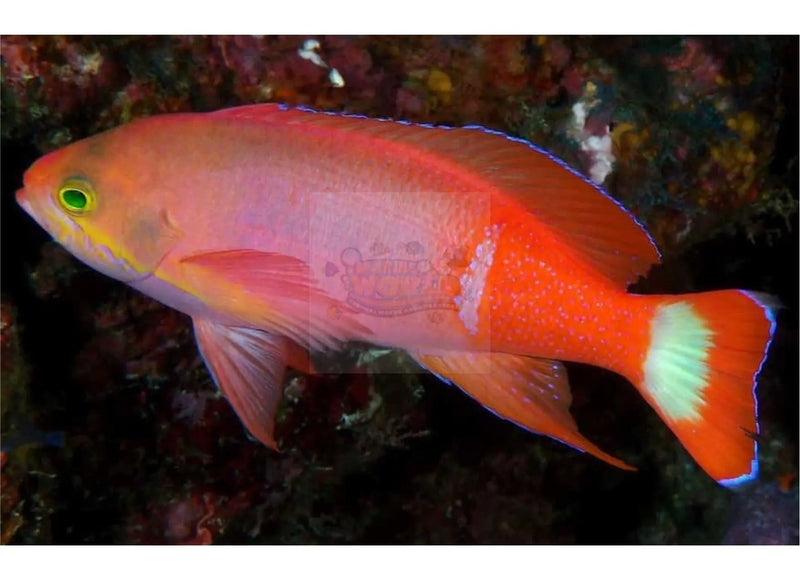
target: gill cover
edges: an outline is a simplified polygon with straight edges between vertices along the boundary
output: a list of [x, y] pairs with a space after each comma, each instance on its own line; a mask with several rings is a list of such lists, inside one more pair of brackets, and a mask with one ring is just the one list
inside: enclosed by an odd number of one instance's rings
[[[92, 256], [90, 260], [80, 257], [95, 268], [115, 278], [128, 282], [148, 275], [154, 271], [162, 259], [180, 237], [180, 231], [175, 225], [166, 209], [151, 208], [141, 203], [128, 206], [123, 205], [121, 199], [111, 203], [105, 203], [101, 195], [95, 201], [96, 211], [89, 210], [93, 207], [91, 196], [84, 202], [80, 193], [73, 193], [74, 189], [63, 191], [63, 198], [72, 200], [61, 205], [72, 216], [86, 237], [88, 250]], [[80, 210], [70, 212], [67, 207], [75, 208], [77, 204]]]

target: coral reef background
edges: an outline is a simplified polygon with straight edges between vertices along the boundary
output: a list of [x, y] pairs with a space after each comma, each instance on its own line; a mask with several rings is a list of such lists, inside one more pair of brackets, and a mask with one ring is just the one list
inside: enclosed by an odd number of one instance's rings
[[[5, 37], [0, 38], [2, 166], [2, 492], [2, 543], [798, 543], [798, 235], [798, 41], [796, 37], [208, 37]], [[438, 124], [478, 124], [532, 140], [599, 181], [647, 225], [664, 254], [664, 262], [634, 288], [640, 292], [682, 292], [739, 287], [772, 293], [782, 301], [778, 331], [758, 386], [761, 421], [761, 478], [735, 493], [715, 485], [696, 465], [632, 387], [608, 371], [568, 364], [574, 397], [572, 410], [583, 431], [596, 443], [640, 469], [630, 474], [508, 424], [415, 366], [407, 357], [357, 344], [316, 361], [331, 375], [323, 379], [290, 373], [277, 427], [280, 454], [249, 440], [235, 416], [213, 386], [195, 348], [188, 319], [81, 265], [30, 221], [12, 200], [25, 169], [43, 152], [142, 116], [165, 112], [198, 111], [266, 101]]]

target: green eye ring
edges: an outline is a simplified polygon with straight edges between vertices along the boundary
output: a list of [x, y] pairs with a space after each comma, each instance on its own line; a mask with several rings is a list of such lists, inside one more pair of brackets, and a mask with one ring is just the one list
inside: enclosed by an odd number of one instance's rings
[[60, 206], [67, 212], [73, 215], [83, 215], [93, 211], [96, 207], [97, 202], [95, 193], [89, 182], [84, 179], [78, 178], [73, 178], [65, 181], [58, 191], [57, 195]]

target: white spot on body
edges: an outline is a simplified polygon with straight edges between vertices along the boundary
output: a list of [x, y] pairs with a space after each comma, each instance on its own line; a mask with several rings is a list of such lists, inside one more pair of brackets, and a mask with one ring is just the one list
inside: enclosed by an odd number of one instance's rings
[[484, 291], [488, 274], [493, 262], [498, 231], [497, 227], [492, 227], [492, 231], [487, 226], [485, 230], [486, 238], [475, 250], [475, 254], [470, 262], [468, 270], [459, 278], [462, 301], [459, 305], [459, 316], [470, 334], [477, 334], [478, 328], [478, 310]]

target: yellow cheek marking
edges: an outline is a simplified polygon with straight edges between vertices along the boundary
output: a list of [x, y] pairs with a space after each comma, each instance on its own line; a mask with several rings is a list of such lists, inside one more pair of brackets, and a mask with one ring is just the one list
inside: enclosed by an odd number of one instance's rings
[[152, 214], [142, 214], [138, 219], [129, 219], [125, 221], [131, 228], [120, 230], [122, 242], [100, 229], [93, 223], [80, 224], [93, 247], [104, 247], [116, 258], [126, 263], [139, 274], [143, 274], [151, 272], [169, 250], [183, 235], [166, 210], [162, 210], [157, 217]]
[[666, 417], [673, 421], [686, 420], [694, 421], [700, 418], [700, 410], [705, 404], [703, 393], [708, 384], [708, 353], [713, 344], [713, 332], [706, 326], [705, 322], [688, 303], [682, 301], [658, 307], [651, 325], [651, 340], [644, 364], [644, 387]]
[[150, 270], [153, 266], [146, 266], [135, 257], [127, 252], [126, 247], [119, 245], [117, 239], [110, 237], [102, 231], [91, 225], [84, 225], [82, 228], [87, 237], [92, 248], [104, 248], [116, 258], [128, 264], [128, 266], [139, 274], [144, 274]]

